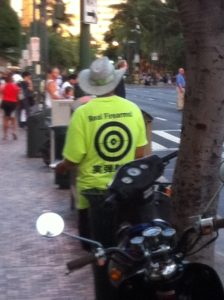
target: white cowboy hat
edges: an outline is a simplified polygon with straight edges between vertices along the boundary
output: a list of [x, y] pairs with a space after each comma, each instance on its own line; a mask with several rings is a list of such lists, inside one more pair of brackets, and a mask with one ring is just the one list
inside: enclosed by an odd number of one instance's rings
[[78, 77], [78, 81], [81, 89], [87, 93], [98, 96], [107, 94], [113, 91], [119, 83], [123, 76], [126, 70], [125, 68], [120, 69], [116, 71], [113, 65], [109, 60], [108, 57], [102, 57], [97, 59], [91, 64], [89, 69], [84, 69], [86, 70], [81, 71]]

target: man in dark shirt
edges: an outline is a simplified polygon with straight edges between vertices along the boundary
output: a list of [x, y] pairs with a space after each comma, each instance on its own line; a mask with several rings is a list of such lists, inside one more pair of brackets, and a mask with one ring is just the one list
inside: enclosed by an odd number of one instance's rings
[[[123, 78], [123, 76], [121, 80], [115, 89], [114, 94], [123, 98], [126, 98], [125, 83]], [[117, 65], [117, 69], [121, 69], [123, 68], [127, 69], [127, 62], [124, 60], [120, 60]]]
[[[33, 85], [31, 77], [31, 74], [28, 72], [26, 71], [22, 73], [23, 80], [19, 85], [21, 88], [21, 96], [22, 94], [20, 101], [20, 123], [19, 121], [21, 128], [25, 124], [27, 119], [30, 115], [30, 109], [33, 104]], [[25, 111], [25, 118], [23, 117], [24, 113]]]

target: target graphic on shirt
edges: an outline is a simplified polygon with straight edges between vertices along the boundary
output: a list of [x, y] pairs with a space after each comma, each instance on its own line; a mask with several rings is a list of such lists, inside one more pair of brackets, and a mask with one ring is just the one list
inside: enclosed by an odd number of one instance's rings
[[132, 137], [129, 128], [125, 125], [119, 122], [108, 122], [100, 127], [96, 135], [95, 140], [95, 147], [98, 154], [103, 160], [113, 162], [118, 161], [124, 158], [130, 150], [132, 145]]

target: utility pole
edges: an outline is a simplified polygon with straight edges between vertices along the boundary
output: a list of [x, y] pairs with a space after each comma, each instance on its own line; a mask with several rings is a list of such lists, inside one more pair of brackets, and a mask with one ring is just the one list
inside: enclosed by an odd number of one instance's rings
[[32, 32], [32, 36], [37, 36], [37, 27], [36, 12], [36, 7], [37, 3], [36, 5], [36, 0], [33, 0], [33, 23]]
[[41, 28], [42, 26], [41, 35], [42, 44], [41, 47], [42, 51], [41, 55], [42, 59], [42, 69], [45, 73], [47, 71], [49, 63], [48, 59], [49, 57], [49, 53], [48, 55], [49, 49], [49, 42], [47, 26], [47, 0], [41, 0], [40, 6], [40, 10]]
[[84, 21], [84, 18], [85, 0], [80, 0], [80, 66], [81, 70], [89, 67], [90, 63], [90, 24], [86, 24]]

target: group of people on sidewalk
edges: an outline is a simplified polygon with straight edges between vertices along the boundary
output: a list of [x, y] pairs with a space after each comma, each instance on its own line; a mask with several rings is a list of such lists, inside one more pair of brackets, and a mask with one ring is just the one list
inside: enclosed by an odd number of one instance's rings
[[7, 72], [1, 77], [0, 82], [0, 90], [1, 108], [3, 111], [3, 140], [7, 140], [11, 131], [12, 137], [15, 141], [17, 138], [17, 123], [18, 123], [17, 119], [22, 120], [20, 118], [23, 112], [23, 110], [27, 117], [30, 115], [30, 109], [33, 104], [33, 85], [30, 72], [24, 71], [21, 76], [18, 74], [14, 74], [11, 72]]
[[[76, 204], [78, 211], [78, 223], [79, 232], [82, 236], [89, 237], [90, 231], [88, 220], [88, 215], [89, 203], [87, 198], [83, 195], [83, 191], [93, 188], [101, 190], [106, 190], [116, 171], [119, 167], [132, 160], [143, 157], [145, 148], [148, 143], [144, 119], [141, 111], [139, 107], [131, 101], [126, 99], [125, 87], [123, 78], [127, 69], [127, 65], [126, 61], [120, 61], [116, 69], [107, 57], [101, 57], [93, 62], [88, 69], [81, 71], [78, 76], [75, 74], [70, 75], [63, 83], [58, 81], [60, 78], [60, 72], [58, 68], [53, 68], [49, 71], [45, 86], [46, 96], [45, 103], [48, 108], [52, 108], [52, 101], [60, 99], [74, 99], [84, 95], [89, 95], [87, 104], [79, 106], [72, 115], [68, 129], [65, 143], [63, 153], [64, 160], [57, 166], [57, 172], [62, 173], [66, 172], [72, 169], [75, 170]], [[3, 120], [3, 139], [7, 140], [10, 126], [12, 126], [12, 135], [13, 139], [17, 139], [16, 127], [16, 110], [18, 102], [19, 94], [23, 93], [22, 99], [27, 99], [21, 103], [29, 116], [30, 99], [33, 91], [33, 87], [30, 73], [24, 71], [23, 76], [23, 80], [19, 85], [13, 82], [12, 74], [8, 73], [4, 78], [5, 82], [1, 82], [0, 89], [2, 101], [1, 106], [4, 113]], [[177, 77], [177, 109], [182, 111], [184, 104], [185, 82], [183, 68], [180, 68]]]
[[[1, 107], [3, 111], [3, 140], [7, 140], [10, 134], [15, 141], [17, 138], [17, 124], [18, 122], [21, 128], [30, 115], [32, 105], [34, 104], [34, 99], [33, 94], [34, 90], [31, 75], [29, 72], [25, 71], [21, 75], [17, 73], [14, 74], [10, 72], [5, 73], [3, 77], [0, 78], [0, 93]], [[83, 103], [87, 102], [96, 95], [89, 95], [80, 88], [78, 81], [78, 74], [70, 74], [63, 83], [59, 68], [53, 68], [49, 70], [45, 84], [44, 90], [46, 107], [51, 108], [53, 100], [62, 99], [78, 99], [84, 96]], [[177, 110], [182, 111], [184, 106], [185, 88], [186, 83], [184, 75], [184, 69], [180, 68], [177, 77], [176, 75], [177, 97]], [[115, 89], [114, 93], [126, 99], [126, 94], [124, 80], [122, 77], [121, 80]], [[125, 60], [120, 60], [117, 65], [117, 69], [123, 69], [127, 70], [127, 64]]]
[[3, 140], [7, 140], [9, 137], [9, 131], [11, 131], [12, 136], [15, 141], [17, 138], [17, 116], [21, 117], [23, 110], [28, 117], [30, 113], [30, 108], [33, 103], [33, 86], [30, 72], [26, 71], [22, 73], [22, 76], [8, 72], [3, 75], [0, 80], [0, 90], [1, 108], [3, 111]]

